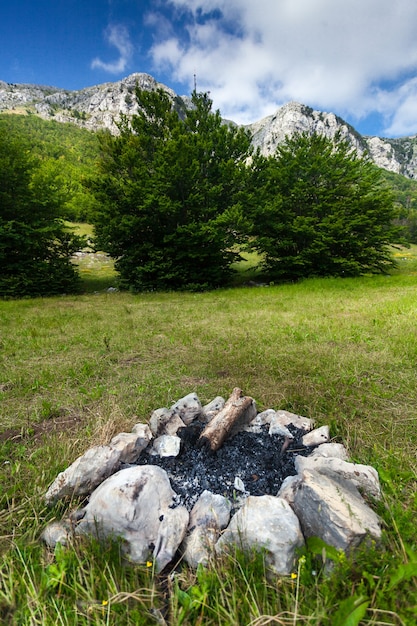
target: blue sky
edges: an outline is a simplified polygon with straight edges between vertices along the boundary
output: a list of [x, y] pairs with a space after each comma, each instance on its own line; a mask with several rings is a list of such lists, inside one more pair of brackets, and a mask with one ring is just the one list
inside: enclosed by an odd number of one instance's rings
[[21, 0], [18, 4], [5, 0], [0, 11], [0, 81], [49, 85], [73, 90], [120, 79], [134, 72], [147, 72], [182, 95], [191, 93], [196, 75], [198, 91], [208, 91], [223, 116], [241, 123], [253, 122], [273, 113], [281, 104], [294, 100], [323, 111], [333, 112], [350, 122], [360, 133], [390, 137], [417, 134], [417, 1], [411, 0]]

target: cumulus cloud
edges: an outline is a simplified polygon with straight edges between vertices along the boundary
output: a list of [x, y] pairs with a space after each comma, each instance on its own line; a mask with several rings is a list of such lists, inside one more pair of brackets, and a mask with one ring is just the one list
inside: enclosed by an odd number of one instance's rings
[[117, 24], [111, 24], [106, 28], [104, 35], [106, 40], [110, 45], [115, 47], [119, 53], [119, 57], [117, 60], [110, 62], [103, 62], [100, 58], [96, 58], [92, 61], [91, 66], [92, 69], [100, 69], [113, 74], [117, 74], [125, 71], [131, 59], [133, 52], [133, 48], [127, 28], [123, 25]]
[[194, 71], [197, 75], [199, 90], [210, 90], [216, 107], [226, 116], [242, 123], [250, 122], [272, 112], [280, 105], [291, 100], [296, 100], [323, 110], [330, 110], [357, 120], [373, 113], [383, 115], [387, 131], [401, 134], [404, 130], [417, 129], [417, 107], [413, 110], [412, 103], [417, 93], [417, 3], [413, 0], [350, 0], [346, 2], [330, 0], [196, 0], [168, 0], [173, 10], [174, 30], [160, 34], [151, 51], [155, 67], [170, 71], [174, 80], [191, 85]]

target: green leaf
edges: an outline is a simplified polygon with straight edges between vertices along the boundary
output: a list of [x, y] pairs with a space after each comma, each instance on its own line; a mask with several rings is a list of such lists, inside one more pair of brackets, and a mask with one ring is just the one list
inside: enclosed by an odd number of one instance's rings
[[388, 589], [391, 590], [401, 582], [404, 581], [409, 580], [414, 577], [417, 577], [417, 562], [410, 562], [405, 564], [401, 564], [391, 575]]
[[365, 596], [353, 596], [342, 601], [337, 611], [332, 618], [332, 626], [357, 626], [365, 615], [369, 602], [368, 598]]

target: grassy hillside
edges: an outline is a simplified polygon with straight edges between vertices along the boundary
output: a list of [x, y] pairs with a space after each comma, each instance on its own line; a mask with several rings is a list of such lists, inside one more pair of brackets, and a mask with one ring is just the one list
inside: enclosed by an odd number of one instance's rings
[[4, 127], [10, 137], [15, 136], [20, 138], [30, 146], [31, 153], [40, 159], [45, 169], [50, 171], [56, 182], [56, 186], [62, 190], [64, 202], [61, 208], [63, 218], [77, 221], [89, 219], [94, 204], [92, 198], [83, 185], [83, 181], [92, 174], [98, 154], [98, 141], [97, 134], [68, 123], [64, 124], [54, 121], [46, 121], [34, 115], [14, 115], [2, 113], [0, 117], [0, 125]]
[[[417, 622], [416, 458], [417, 360], [416, 319], [417, 311], [417, 249], [397, 251], [400, 267], [392, 276], [311, 280], [292, 285], [221, 290], [202, 294], [133, 294], [103, 292], [71, 297], [0, 302], [0, 509], [0, 541], [3, 557], [0, 567], [0, 623], [21, 625], [90, 624], [245, 624], [255, 626], [274, 624], [354, 625], [359, 624], [413, 624]], [[384, 522], [383, 544], [337, 562], [331, 575], [323, 574], [321, 559], [308, 553], [292, 578], [266, 578], [263, 556], [236, 554], [193, 573], [180, 566], [175, 575], [167, 578], [154, 576], [152, 567], [125, 567], [117, 544], [104, 546], [84, 541], [51, 555], [38, 541], [44, 525], [65, 513], [62, 504], [47, 510], [41, 498], [56, 475], [91, 445], [108, 442], [112, 435], [148, 418], [151, 412], [194, 390], [205, 403], [218, 394], [228, 396], [235, 385], [256, 399], [259, 408], [288, 409], [330, 425], [333, 439], [345, 443], [353, 460], [374, 465], [379, 471], [385, 497], [376, 507]], [[363, 618], [348, 613], [362, 597]], [[92, 268], [86, 282], [97, 278]]]

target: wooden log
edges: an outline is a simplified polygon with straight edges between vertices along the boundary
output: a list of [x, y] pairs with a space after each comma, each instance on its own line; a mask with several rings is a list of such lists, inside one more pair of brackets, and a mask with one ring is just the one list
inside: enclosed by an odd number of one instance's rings
[[199, 446], [208, 448], [213, 452], [219, 449], [225, 440], [233, 430], [236, 431], [242, 426], [250, 422], [256, 415], [256, 407], [254, 399], [250, 397], [244, 396], [242, 390], [236, 387], [222, 409], [207, 425], [202, 432], [199, 438]]

